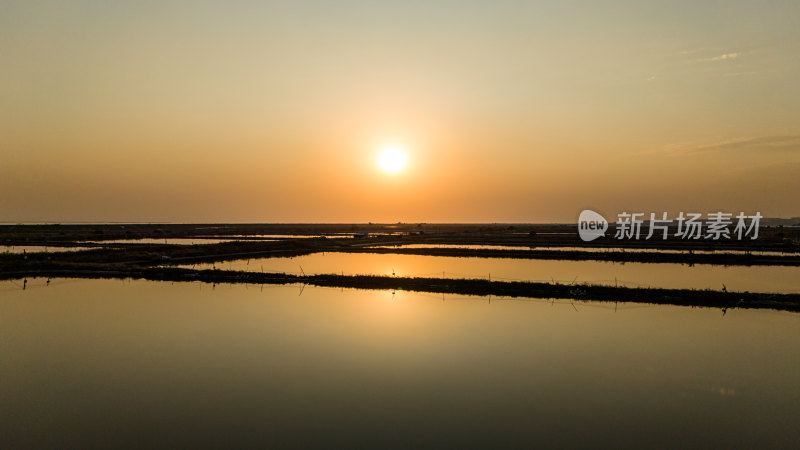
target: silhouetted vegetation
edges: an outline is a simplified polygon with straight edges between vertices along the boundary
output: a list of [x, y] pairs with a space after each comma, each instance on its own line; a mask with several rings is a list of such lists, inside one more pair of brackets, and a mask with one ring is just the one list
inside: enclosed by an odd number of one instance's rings
[[[762, 229], [759, 240], [729, 241], [620, 241], [607, 237], [586, 244], [578, 238], [574, 225], [396, 224], [249, 224], [167, 225], [136, 224], [132, 225], [34, 225], [0, 226], [0, 245], [44, 245], [54, 247], [97, 247], [91, 250], [57, 253], [0, 254], [0, 278], [7, 279], [27, 277], [89, 277], [142, 278], [154, 280], [261, 283], [303, 283], [325, 286], [373, 289], [400, 289], [441, 293], [546, 298], [565, 298], [725, 307], [762, 307], [791, 310], [800, 309], [800, 294], [764, 294], [682, 289], [648, 289], [551, 283], [511, 282], [465, 279], [322, 275], [304, 276], [210, 270], [198, 271], [168, 267], [174, 264], [210, 262], [249, 258], [294, 256], [322, 252], [392, 253], [438, 256], [586, 260], [629, 262], [738, 265], [800, 265], [800, 256], [787, 253], [799, 251], [800, 230], [789, 227]], [[108, 243], [107, 240], [139, 238], [188, 238], [198, 240], [230, 237], [247, 240], [198, 245]], [[391, 247], [405, 244], [437, 245], [441, 244], [527, 246], [531, 250]], [[597, 251], [538, 249], [534, 247], [598, 247], [605, 250]], [[633, 247], [657, 250], [647, 252], [624, 251]], [[720, 253], [698, 253], [693, 250], [714, 250]], [[774, 255], [757, 255], [761, 251], [779, 252]], [[740, 254], [722, 253], [727, 250], [745, 252]], [[666, 252], [658, 250], [688, 250], [684, 252]]]

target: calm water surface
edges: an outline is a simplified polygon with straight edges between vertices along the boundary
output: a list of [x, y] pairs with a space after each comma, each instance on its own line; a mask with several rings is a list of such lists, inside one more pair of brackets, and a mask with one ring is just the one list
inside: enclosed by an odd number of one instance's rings
[[800, 292], [800, 267], [782, 266], [727, 266], [638, 263], [620, 263], [600, 261], [539, 260], [500, 258], [456, 257], [446, 257], [419, 255], [354, 253], [335, 253], [327, 252], [288, 258], [266, 258], [220, 262], [213, 264], [185, 265], [181, 267], [204, 269], [212, 268], [253, 271], [317, 274], [367, 274], [428, 277], [490, 278], [496, 280], [547, 281], [605, 284], [610, 285], [676, 288], [721, 289], [723, 285], [730, 291], [776, 292]]
[[427, 248], [462, 249], [489, 250], [520, 250], [553, 251], [585, 252], [596, 253], [620, 252], [633, 253], [655, 253], [678, 254], [705, 254], [740, 255], [747, 254], [767, 256], [798, 256], [800, 253], [796, 252], [762, 251], [724, 250], [685, 250], [649, 248], [611, 247], [588, 247], [584, 246], [580, 247], [568, 246], [557, 247], [545, 246], [517, 246], [485, 244], [395, 244], [393, 245], [370, 245], [370, 247], [379, 248], [407, 248], [414, 249]]
[[21, 282], [0, 282], [0, 447], [9, 448], [151, 446], [325, 446], [329, 448], [442, 446], [469, 447], [667, 447], [790, 448], [800, 440], [800, 315], [783, 312], [709, 309], [623, 304], [599, 303], [479, 298], [289, 286], [265, 287], [108, 280], [31, 280], [23, 292]]

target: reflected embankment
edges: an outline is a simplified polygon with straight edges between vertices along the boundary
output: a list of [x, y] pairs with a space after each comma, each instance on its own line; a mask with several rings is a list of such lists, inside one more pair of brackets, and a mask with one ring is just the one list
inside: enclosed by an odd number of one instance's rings
[[135, 244], [150, 245], [154, 244], [175, 245], [207, 245], [247, 240], [243, 238], [226, 238], [222, 239], [218, 238], [203, 238], [197, 237], [195, 238], [143, 238], [121, 239], [116, 239], [92, 241], [84, 241], [79, 243], [104, 244]]
[[73, 252], [93, 249], [94, 247], [63, 247], [53, 246], [25, 245], [14, 245], [12, 246], [0, 246], [0, 254], [6, 253], [7, 254], [45, 253], [56, 253]]

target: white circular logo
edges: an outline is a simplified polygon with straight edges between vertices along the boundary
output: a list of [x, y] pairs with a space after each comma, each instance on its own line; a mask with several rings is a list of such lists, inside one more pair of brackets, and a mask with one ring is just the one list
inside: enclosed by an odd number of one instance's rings
[[604, 236], [608, 228], [608, 223], [604, 217], [595, 211], [589, 210], [584, 210], [579, 214], [578, 225], [578, 229], [580, 237], [583, 241], [591, 241]]

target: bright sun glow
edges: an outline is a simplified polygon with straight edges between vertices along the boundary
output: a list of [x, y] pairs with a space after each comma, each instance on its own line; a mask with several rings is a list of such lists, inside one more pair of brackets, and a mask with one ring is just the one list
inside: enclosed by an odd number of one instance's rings
[[399, 146], [388, 146], [381, 149], [378, 155], [377, 160], [378, 166], [385, 172], [391, 174], [395, 174], [404, 170], [408, 162], [408, 158], [405, 149]]

